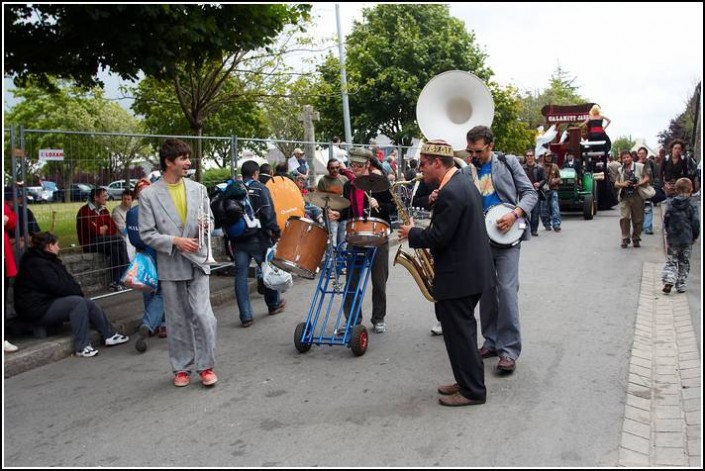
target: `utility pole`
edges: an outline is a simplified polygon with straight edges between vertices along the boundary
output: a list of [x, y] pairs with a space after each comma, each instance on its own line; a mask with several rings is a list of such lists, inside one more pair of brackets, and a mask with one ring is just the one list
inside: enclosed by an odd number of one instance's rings
[[310, 172], [309, 173], [309, 186], [312, 187], [315, 182], [314, 175], [315, 177], [314, 159], [315, 147], [314, 143], [315, 139], [314, 125], [313, 122], [320, 120], [320, 116], [319, 112], [315, 111], [311, 105], [304, 105], [303, 111], [299, 117], [299, 120], [303, 122], [304, 132], [304, 151]]
[[336, 18], [338, 39], [341, 80], [341, 87], [343, 107], [343, 113], [345, 133], [345, 140], [348, 146], [352, 144], [352, 139], [350, 117], [348, 97], [345, 64], [344, 44], [342, 37], [342, 32], [340, 22], [339, 4], [335, 4], [336, 14]]

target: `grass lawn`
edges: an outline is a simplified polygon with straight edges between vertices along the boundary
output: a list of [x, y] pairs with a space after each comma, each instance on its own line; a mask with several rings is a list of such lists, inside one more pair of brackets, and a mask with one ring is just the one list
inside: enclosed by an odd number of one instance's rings
[[[47, 203], [31, 204], [27, 206], [33, 213], [42, 231], [49, 231], [57, 235], [61, 247], [68, 248], [74, 244], [78, 246], [78, 239], [76, 231], [76, 215], [79, 209], [86, 202], [59, 203], [53, 202]], [[111, 214], [113, 209], [120, 204], [120, 201], [108, 201], [107, 206]]]

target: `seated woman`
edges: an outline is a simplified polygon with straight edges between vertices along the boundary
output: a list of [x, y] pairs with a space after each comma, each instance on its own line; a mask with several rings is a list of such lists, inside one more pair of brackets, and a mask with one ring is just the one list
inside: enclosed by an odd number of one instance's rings
[[116, 332], [98, 304], [84, 296], [80, 286], [66, 269], [58, 257], [60, 249], [57, 236], [49, 232], [41, 232], [32, 235], [32, 246], [22, 258], [15, 286], [15, 308], [20, 319], [36, 325], [48, 326], [70, 321], [74, 337], [75, 355], [83, 357], [93, 357], [99, 352], [90, 345], [89, 324], [93, 325], [105, 339], [106, 346], [113, 346], [128, 342], [129, 338]]
[[[603, 150], [607, 155], [610, 151], [611, 147], [611, 141], [609, 137], [606, 133], [606, 129], [612, 121], [605, 116], [601, 115], [601, 107], [595, 103], [590, 110], [588, 119], [581, 124], [581, 128], [587, 126], [588, 137], [588, 141], [606, 141], [606, 144], [600, 148], [596, 148], [596, 150]], [[603, 127], [603, 121], [607, 122]]]

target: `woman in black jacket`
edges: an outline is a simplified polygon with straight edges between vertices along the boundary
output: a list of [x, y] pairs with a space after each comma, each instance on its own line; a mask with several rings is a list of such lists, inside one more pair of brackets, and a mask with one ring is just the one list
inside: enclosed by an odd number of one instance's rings
[[129, 338], [116, 332], [100, 307], [92, 300], [84, 297], [81, 287], [66, 269], [58, 257], [60, 248], [57, 237], [49, 232], [41, 232], [32, 235], [32, 246], [22, 258], [15, 286], [15, 307], [20, 319], [33, 324], [45, 326], [60, 324], [69, 320], [74, 334], [75, 355], [83, 357], [93, 357], [99, 352], [90, 345], [89, 323], [93, 325], [105, 339], [106, 347], [128, 342]]

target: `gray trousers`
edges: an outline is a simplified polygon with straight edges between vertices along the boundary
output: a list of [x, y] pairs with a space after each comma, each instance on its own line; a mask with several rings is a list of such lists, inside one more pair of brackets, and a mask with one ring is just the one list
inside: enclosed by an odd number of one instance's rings
[[509, 248], [491, 247], [496, 275], [496, 285], [483, 293], [480, 302], [480, 312], [481, 328], [485, 347], [491, 350], [496, 350], [499, 356], [508, 356], [514, 360], [518, 359], [521, 352], [521, 342], [518, 299], [519, 283], [519, 264], [521, 243]]
[[69, 320], [74, 337], [74, 344], [75, 352], [81, 352], [84, 348], [90, 344], [90, 337], [89, 326], [93, 325], [105, 339], [113, 336], [115, 332], [113, 327], [103, 311], [95, 301], [81, 296], [74, 295], [58, 298], [52, 303], [47, 312], [38, 322], [39, 325], [48, 326], [60, 324]]
[[161, 281], [161, 285], [164, 301], [165, 314], [170, 361], [174, 372], [184, 371], [190, 374], [193, 371], [200, 372], [214, 367], [215, 363], [216, 330], [217, 322], [211, 307], [210, 297], [209, 276], [204, 274], [199, 269], [193, 269], [193, 279], [185, 281]]

